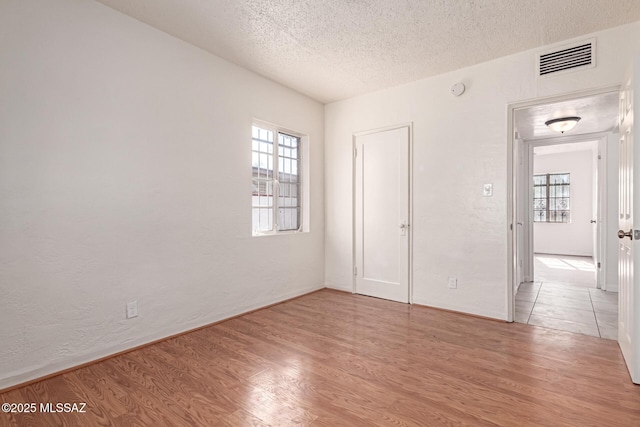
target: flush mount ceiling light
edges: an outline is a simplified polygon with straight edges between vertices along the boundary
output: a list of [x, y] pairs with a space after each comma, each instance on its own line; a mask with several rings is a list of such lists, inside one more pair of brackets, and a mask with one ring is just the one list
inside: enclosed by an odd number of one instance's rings
[[551, 129], [558, 132], [563, 133], [572, 129], [573, 129], [581, 118], [582, 117], [573, 116], [569, 117], [558, 118], [546, 121], [545, 124], [547, 126]]

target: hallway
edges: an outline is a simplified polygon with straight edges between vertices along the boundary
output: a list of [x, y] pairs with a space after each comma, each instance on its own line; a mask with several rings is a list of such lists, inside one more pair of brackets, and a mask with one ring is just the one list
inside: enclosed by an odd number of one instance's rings
[[618, 294], [596, 289], [595, 268], [591, 258], [585, 257], [535, 254], [535, 282], [521, 284], [516, 297], [515, 321], [528, 324], [609, 339], [617, 339]]

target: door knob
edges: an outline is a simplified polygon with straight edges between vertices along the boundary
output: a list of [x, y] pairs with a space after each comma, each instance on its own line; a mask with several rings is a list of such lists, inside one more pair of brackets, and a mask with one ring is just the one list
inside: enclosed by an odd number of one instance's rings
[[409, 226], [409, 224], [403, 223], [402, 222], [399, 226], [400, 230], [400, 234], [403, 236], [405, 236], [407, 232], [407, 230]]
[[595, 220], [590, 220], [590, 224], [591, 222], [592, 224], [598, 222]]
[[629, 237], [633, 241], [632, 230], [625, 232], [623, 230], [619, 230], [617, 234], [619, 238], [619, 239], [623, 239], [625, 237]]

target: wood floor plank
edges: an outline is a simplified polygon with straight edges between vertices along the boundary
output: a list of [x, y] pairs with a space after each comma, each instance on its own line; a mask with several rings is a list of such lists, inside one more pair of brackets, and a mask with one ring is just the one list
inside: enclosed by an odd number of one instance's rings
[[0, 402], [87, 402], [87, 413], [0, 414], [0, 426], [147, 425], [276, 426], [302, 425], [321, 426], [622, 426], [640, 426], [640, 387], [631, 383], [617, 342], [521, 324], [509, 324], [416, 306], [325, 290], [180, 336], [0, 395]]

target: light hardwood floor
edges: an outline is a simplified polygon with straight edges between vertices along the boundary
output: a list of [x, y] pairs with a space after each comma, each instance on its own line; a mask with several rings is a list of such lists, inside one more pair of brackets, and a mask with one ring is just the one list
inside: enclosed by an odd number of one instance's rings
[[87, 402], [86, 414], [0, 414], [0, 425], [162, 426], [167, 425], [238, 426], [289, 425], [338, 426], [352, 425], [435, 426], [446, 425], [489, 426], [640, 426], [640, 387], [631, 384], [617, 342], [522, 324], [511, 324], [333, 291], [324, 290], [95, 364], [0, 395], [0, 402]]

